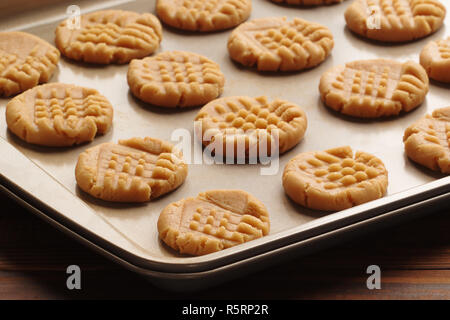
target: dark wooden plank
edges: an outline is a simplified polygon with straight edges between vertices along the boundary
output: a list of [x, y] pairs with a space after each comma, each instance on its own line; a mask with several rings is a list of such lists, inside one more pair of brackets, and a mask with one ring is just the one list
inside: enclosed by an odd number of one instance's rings
[[186, 294], [169, 292], [156, 288], [138, 276], [122, 270], [110, 271], [83, 271], [82, 288], [79, 292], [65, 289], [65, 276], [63, 272], [39, 272], [35, 271], [25, 272], [0, 272], [0, 297], [11, 299], [162, 299], [273, 299], [443, 299], [449, 299], [450, 283], [450, 270], [427, 270], [423, 271], [405, 270], [400, 271], [390, 270], [382, 274], [382, 290], [368, 290], [365, 285], [366, 279], [362, 272], [358, 275], [352, 272], [346, 273], [335, 272], [331, 269], [320, 271], [298, 267], [296, 273], [274, 276], [274, 270], [270, 270], [213, 288], [199, 292]]
[[[0, 214], [0, 299], [54, 299], [79, 298], [88, 299], [117, 298], [182, 299], [187, 297], [202, 299], [271, 299], [450, 299], [450, 216], [447, 211], [376, 233], [322, 252], [290, 261], [264, 271], [212, 288], [189, 295], [168, 292], [155, 287], [139, 276], [125, 270], [74, 241], [19, 207], [10, 200], [0, 196], [2, 207]], [[79, 264], [82, 270], [82, 290], [78, 292], [66, 290], [66, 267], [71, 264]], [[371, 264], [380, 265], [382, 272], [382, 290], [367, 290], [365, 268]]]

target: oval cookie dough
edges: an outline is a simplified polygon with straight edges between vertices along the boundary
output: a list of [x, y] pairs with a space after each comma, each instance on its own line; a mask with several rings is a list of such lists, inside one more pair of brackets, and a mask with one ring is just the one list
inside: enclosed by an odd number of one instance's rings
[[127, 63], [133, 59], [138, 58], [142, 58], [151, 54], [158, 49], [162, 38], [162, 27], [158, 19], [153, 15], [149, 13], [140, 14], [132, 11], [114, 10], [106, 10], [85, 14], [80, 17], [80, 28], [75, 28], [71, 24], [71, 20], [65, 20], [57, 27], [55, 41], [56, 45], [63, 55], [71, 59], [90, 63], [105, 64], [115, 63], [122, 64]]
[[175, 28], [191, 31], [209, 32], [232, 28], [247, 20], [251, 13], [252, 5], [251, 0], [162, 0], [158, 0], [156, 7], [158, 17], [166, 24]]
[[272, 137], [271, 134], [276, 130], [278, 131], [279, 149], [280, 154], [289, 150], [299, 143], [304, 136], [307, 128], [307, 117], [303, 110], [298, 106], [292, 103], [282, 100], [269, 101], [266, 97], [250, 98], [252, 97], [237, 96], [239, 97], [228, 97], [215, 100], [203, 107], [196, 116], [196, 121], [200, 121], [202, 130], [201, 134], [203, 143], [206, 147], [214, 140], [215, 142], [222, 141], [224, 155], [226, 155], [226, 145], [230, 143], [234, 146], [234, 156], [237, 157], [239, 152], [239, 146], [244, 147], [246, 157], [248, 157], [251, 149], [255, 149], [259, 147], [260, 141], [264, 136], [267, 140], [268, 153], [271, 154], [270, 146]]
[[364, 37], [369, 39], [387, 42], [403, 42], [410, 41], [422, 38], [436, 31], [442, 26], [446, 13], [444, 5], [437, 0], [355, 0], [347, 9], [345, 13], [345, 18], [348, 28], [354, 32]]
[[425, 46], [420, 55], [420, 62], [427, 72], [428, 76], [433, 79], [441, 82], [450, 83], [450, 37], [446, 38], [448, 39], [444, 39], [430, 42]]
[[47, 42], [33, 35], [23, 32], [0, 32], [0, 96], [8, 97], [24, 91], [42, 83], [48, 82], [54, 72], [59, 61], [60, 55], [59, 51]]
[[6, 109], [6, 119], [9, 130], [26, 142], [39, 145], [60, 147], [65, 146], [70, 146], [93, 140], [97, 134], [104, 134], [112, 127], [113, 109], [108, 100], [94, 89], [59, 83], [49, 83], [32, 88], [17, 96], [8, 103]]
[[401, 112], [408, 112], [419, 106], [424, 100], [429, 88], [429, 80], [425, 70], [418, 64], [411, 61], [403, 63], [390, 60], [379, 59], [375, 60], [367, 60], [355, 61], [348, 63], [344, 66], [337, 66], [324, 73], [321, 78], [319, 88], [322, 100], [328, 107], [343, 114], [361, 118], [374, 118], [397, 115]]
[[270, 224], [268, 213], [263, 203], [245, 191], [237, 190], [214, 190], [201, 193], [196, 197], [184, 199], [170, 204], [161, 212], [158, 222], [158, 230], [160, 238], [169, 246], [178, 252], [193, 255], [202, 255], [215, 252], [265, 236], [269, 233]]
[[182, 154], [169, 143], [158, 139], [146, 137], [147, 138], [134, 138], [127, 140], [120, 140], [118, 144], [112, 143], [104, 143], [88, 149], [80, 154], [75, 171], [77, 184], [82, 190], [99, 199], [115, 202], [144, 202], [154, 199], [175, 189], [183, 183], [187, 176], [188, 169], [186, 164], [182, 161]]
[[285, 191], [292, 200], [301, 205], [312, 209], [328, 211], [337, 211], [342, 210], [383, 197], [386, 192], [388, 184], [388, 174], [381, 160], [370, 154], [359, 151], [354, 155], [352, 149], [347, 146], [328, 150], [323, 152], [308, 152], [302, 153], [291, 159], [285, 167], [282, 180]]
[[241, 25], [233, 31], [228, 40], [228, 50], [231, 58], [242, 65], [252, 67], [256, 66], [259, 71], [296, 71], [313, 67], [319, 64], [328, 57], [334, 45], [333, 36], [328, 28], [319, 24], [296, 18], [290, 21], [283, 17], [275, 17], [273, 18], [263, 18], [252, 20]]
[[194, 53], [178, 51], [162, 52], [156, 56], [138, 60], [134, 60], [130, 63], [127, 76], [129, 86], [132, 93], [138, 98], [143, 101], [157, 106], [166, 107], [190, 107], [202, 105], [216, 98], [222, 93], [225, 81], [225, 78], [220, 69], [219, 65], [205, 57]]
[[446, 174], [450, 173], [450, 107], [434, 110], [433, 115], [427, 115], [423, 118], [419, 120], [406, 129], [403, 139], [406, 153], [410, 159], [432, 170], [439, 171]]

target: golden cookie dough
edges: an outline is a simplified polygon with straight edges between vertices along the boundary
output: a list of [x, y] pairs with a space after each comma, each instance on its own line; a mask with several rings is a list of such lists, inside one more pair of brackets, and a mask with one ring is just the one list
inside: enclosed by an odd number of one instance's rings
[[423, 118], [419, 120], [406, 129], [403, 139], [406, 153], [410, 159], [432, 170], [439, 171], [443, 173], [450, 173], [450, 107], [434, 110], [433, 115], [427, 115]]
[[157, 139], [147, 137], [145, 138], [134, 138], [127, 140], [120, 140], [118, 144], [112, 143], [104, 143], [88, 149], [80, 154], [75, 172], [77, 184], [82, 190], [99, 199], [115, 202], [144, 202], [154, 199], [175, 189], [181, 185], [187, 177], [188, 169], [182, 158], [182, 153], [176, 149], [170, 143]]
[[6, 109], [6, 119], [9, 130], [26, 142], [39, 145], [59, 147], [70, 146], [93, 140], [97, 134], [103, 134], [109, 130], [112, 125], [113, 109], [109, 101], [96, 90], [73, 85], [58, 83], [49, 83], [32, 88], [17, 96], [8, 103]]
[[140, 60], [134, 60], [130, 63], [127, 77], [129, 86], [133, 95], [143, 101], [157, 106], [166, 107], [190, 107], [203, 105], [208, 102], [218, 97], [223, 91], [225, 78], [220, 69], [219, 65], [205, 57], [194, 53], [178, 51], [162, 52], [154, 57], [150, 57]]
[[425, 70], [418, 64], [411, 61], [403, 63], [390, 60], [379, 59], [355, 61], [348, 63], [344, 66], [337, 66], [326, 72], [321, 78], [319, 88], [322, 100], [330, 108], [343, 114], [361, 118], [374, 118], [397, 115], [401, 112], [408, 112], [419, 106], [424, 100], [429, 88], [429, 80]]
[[271, 141], [274, 130], [278, 130], [279, 150], [280, 154], [289, 150], [299, 143], [304, 136], [307, 128], [307, 118], [305, 113], [300, 107], [292, 103], [282, 100], [268, 101], [267, 97], [259, 97], [255, 98], [240, 96], [235, 97], [228, 97], [215, 100], [203, 107], [196, 116], [196, 120], [201, 122], [202, 135], [203, 145], [208, 146], [213, 140], [217, 142], [221, 141], [223, 148], [223, 154], [226, 155], [226, 145], [232, 143], [234, 146], [234, 156], [238, 157], [238, 146], [245, 146], [245, 156], [248, 157], [252, 149], [256, 150], [259, 146], [261, 137], [266, 137], [268, 153], [271, 154]]
[[309, 6], [329, 5], [330, 4], [340, 3], [344, 0], [270, 0], [276, 3], [288, 4], [289, 5]]
[[289, 161], [284, 170], [282, 181], [286, 193], [292, 200], [301, 205], [312, 209], [328, 211], [339, 211], [383, 197], [386, 192], [388, 184], [388, 174], [381, 160], [370, 154], [359, 151], [354, 155], [350, 147], [346, 146], [325, 151], [301, 153]]
[[81, 16], [81, 29], [75, 29], [68, 20], [63, 21], [57, 28], [55, 41], [56, 45], [63, 55], [71, 59], [90, 63], [105, 64], [115, 63], [122, 64], [127, 63], [133, 59], [138, 58], [142, 58], [151, 54], [157, 50], [162, 39], [162, 27], [158, 19], [153, 15], [149, 13], [140, 14], [132, 11], [114, 10], [106, 10], [86, 14]]
[[0, 96], [8, 97], [17, 94], [33, 87], [41, 83], [48, 82], [54, 72], [59, 61], [60, 55], [59, 51], [47, 42], [33, 35], [23, 32], [0, 32]]
[[347, 9], [345, 13], [345, 18], [348, 28], [361, 36], [369, 39], [387, 42], [403, 42], [415, 40], [425, 37], [436, 31], [442, 26], [446, 13], [444, 5], [437, 0], [355, 0]]
[[158, 222], [158, 230], [160, 238], [169, 246], [180, 253], [195, 255], [202, 255], [215, 252], [265, 236], [269, 233], [270, 224], [268, 213], [263, 203], [245, 191], [237, 190], [212, 190], [200, 194], [195, 198], [188, 198], [170, 204], [161, 212]]
[[234, 27], [247, 20], [251, 13], [252, 5], [251, 0], [162, 0], [158, 0], [156, 7], [158, 17], [166, 24], [175, 28], [191, 31], [209, 32], [227, 29]]
[[233, 31], [228, 40], [228, 50], [231, 58], [242, 65], [251, 67], [256, 66], [259, 71], [296, 71], [309, 68], [316, 66], [325, 60], [329, 55], [334, 45], [333, 35], [328, 28], [319, 24], [296, 18], [290, 21], [283, 17], [265, 18], [252, 20], [241, 25]]
[[441, 82], [450, 83], [450, 37], [446, 38], [448, 39], [444, 39], [430, 42], [425, 46], [420, 55], [420, 62], [427, 72], [428, 76], [433, 79]]

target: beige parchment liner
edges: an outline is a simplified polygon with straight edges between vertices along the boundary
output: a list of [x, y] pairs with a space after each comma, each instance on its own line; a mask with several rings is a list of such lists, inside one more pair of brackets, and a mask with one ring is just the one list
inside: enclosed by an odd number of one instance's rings
[[[146, 259], [168, 263], [192, 263], [206, 261], [211, 258], [232, 253], [235, 247], [211, 255], [190, 258], [177, 255], [159, 241], [156, 226], [159, 213], [169, 203], [187, 197], [195, 196], [200, 192], [210, 189], [243, 189], [260, 199], [266, 206], [270, 214], [271, 226], [269, 239], [276, 238], [279, 233], [326, 215], [295, 206], [285, 194], [281, 182], [283, 169], [288, 160], [300, 152], [320, 150], [349, 145], [355, 150], [363, 150], [383, 160], [389, 173], [389, 195], [441, 178], [415, 165], [405, 156], [402, 138], [405, 128], [425, 114], [449, 105], [450, 89], [432, 83], [425, 103], [414, 111], [400, 117], [379, 121], [363, 121], [351, 120], [331, 112], [321, 103], [318, 88], [320, 76], [332, 66], [359, 59], [389, 58], [401, 61], [412, 60], [418, 62], [420, 51], [428, 41], [438, 39], [448, 35], [445, 26], [435, 34], [416, 42], [394, 46], [379, 45], [359, 39], [345, 27], [344, 12], [350, 1], [335, 5], [312, 8], [281, 7], [269, 1], [255, 0], [253, 4], [252, 18], [276, 16], [298, 17], [323, 24], [332, 30], [335, 40], [335, 46], [330, 57], [316, 68], [299, 73], [285, 74], [262, 74], [250, 69], [243, 68], [231, 62], [227, 50], [227, 40], [231, 30], [209, 34], [188, 34], [164, 28], [162, 46], [157, 52], [176, 50], [192, 51], [203, 55], [218, 63], [226, 77], [225, 89], [222, 97], [239, 95], [254, 96], [266, 95], [270, 99], [280, 98], [298, 104], [307, 113], [308, 127], [305, 138], [295, 148], [280, 157], [280, 167], [277, 174], [272, 176], [261, 176], [259, 165], [190, 165], [187, 180], [179, 189], [155, 201], [141, 205], [111, 204], [96, 200], [77, 189], [74, 174], [78, 154], [87, 148], [101, 143], [138, 136], [148, 136], [170, 140], [173, 130], [185, 127], [193, 136], [194, 119], [199, 109], [193, 109], [169, 111], [144, 104], [133, 97], [128, 88], [126, 77], [127, 66], [91, 66], [70, 61], [62, 58], [57, 71], [51, 80], [95, 88], [109, 100], [114, 108], [114, 120], [112, 130], [89, 144], [67, 149], [50, 149], [31, 146], [20, 141], [7, 132], [5, 114], [6, 99], [0, 99], [0, 136], [4, 138], [93, 209], [92, 214], [100, 216], [125, 239], [130, 243], [128, 249]], [[26, 30], [54, 44], [54, 30], [59, 21]], [[116, 8], [154, 13], [154, 1], [143, 0], [120, 5]], [[245, 245], [250, 247], [264, 243], [264, 238]], [[450, 26], [450, 14], [445, 21]]]

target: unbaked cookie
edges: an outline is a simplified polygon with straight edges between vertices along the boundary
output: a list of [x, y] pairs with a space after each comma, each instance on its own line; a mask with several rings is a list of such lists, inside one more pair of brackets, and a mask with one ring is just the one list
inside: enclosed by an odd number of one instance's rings
[[154, 105], [165, 107], [189, 107], [202, 105], [216, 98], [222, 93], [225, 81], [225, 78], [220, 69], [219, 65], [205, 57], [194, 53], [177, 51], [161, 53], [153, 57], [149, 57], [141, 60], [134, 60], [130, 63], [127, 77], [129, 86], [133, 94], [141, 100]]
[[410, 61], [403, 63], [390, 60], [379, 59], [355, 61], [348, 63], [344, 66], [337, 66], [328, 71], [321, 77], [319, 89], [322, 100], [328, 107], [343, 114], [363, 118], [374, 118], [397, 115], [401, 112], [408, 112], [420, 105], [424, 100], [429, 88], [429, 80], [425, 71], [419, 64]]
[[425, 46], [420, 55], [420, 62], [427, 72], [429, 77], [435, 80], [443, 82], [450, 83], [450, 37], [446, 38], [448, 39], [444, 39], [430, 42]]
[[182, 160], [182, 154], [169, 143], [158, 139], [146, 137], [147, 138], [134, 138], [127, 140], [121, 140], [118, 144], [112, 143], [104, 143], [88, 149], [80, 154], [75, 172], [77, 184], [82, 190], [99, 199], [116, 202], [146, 202], [174, 190], [182, 184], [186, 178], [188, 170], [186, 165]]
[[334, 45], [333, 36], [328, 28], [319, 24], [296, 18], [290, 21], [283, 17], [275, 18], [264, 18], [252, 20], [241, 25], [233, 31], [228, 40], [228, 50], [231, 58], [236, 61], [245, 66], [256, 66], [259, 71], [296, 71], [313, 67], [319, 64], [328, 57]]
[[302, 153], [291, 159], [285, 167], [282, 180], [285, 191], [292, 200], [301, 205], [312, 209], [328, 211], [336, 211], [345, 209], [383, 197], [386, 192], [388, 184], [388, 174], [381, 160], [370, 154], [359, 151], [354, 155], [352, 149], [347, 146], [333, 149], [322, 152], [308, 152]]
[[207, 32], [215, 31], [232, 28], [247, 20], [251, 13], [252, 5], [251, 0], [162, 0], [158, 0], [156, 7], [158, 17], [165, 23], [170, 26], [183, 30]]
[[170, 247], [182, 253], [193, 255], [202, 255], [215, 252], [262, 237], [269, 233], [270, 224], [268, 213], [263, 203], [245, 191], [237, 190], [214, 190], [201, 193], [195, 198], [188, 198], [170, 204], [161, 212], [158, 222], [158, 230], [160, 238]]
[[157, 50], [162, 39], [162, 28], [158, 19], [153, 15], [149, 13], [140, 14], [135, 12], [119, 10], [106, 10], [86, 14], [81, 16], [81, 29], [72, 28], [68, 20], [63, 21], [57, 28], [55, 42], [57, 46], [63, 55], [71, 59], [90, 63], [105, 64], [116, 63], [120, 64], [127, 63], [133, 59], [138, 58], [142, 58], [151, 54]]
[[276, 3], [281, 3], [291, 5], [310, 6], [326, 5], [338, 3], [340, 3], [344, 0], [270, 0]]
[[46, 146], [69, 146], [93, 140], [97, 134], [103, 134], [108, 131], [112, 124], [113, 108], [106, 98], [93, 89], [59, 83], [49, 83], [32, 88], [17, 96], [8, 103], [6, 109], [6, 119], [9, 130], [28, 143]]
[[422, 38], [436, 31], [442, 26], [446, 13], [444, 5], [437, 0], [355, 0], [347, 9], [345, 13], [345, 17], [348, 28], [358, 34], [369, 39], [388, 42], [401, 42], [410, 41]]
[[276, 129], [278, 133], [278, 138], [279, 154], [283, 153], [294, 147], [304, 137], [307, 126], [307, 120], [306, 115], [300, 107], [292, 103], [282, 100], [268, 101], [267, 97], [260, 97], [254, 98], [241, 96], [239, 97], [228, 97], [215, 100], [203, 107], [196, 116], [196, 121], [200, 121], [202, 132], [202, 140], [204, 145], [207, 146], [213, 141], [223, 145], [223, 152], [226, 156], [226, 145], [232, 143], [234, 146], [234, 156], [237, 157], [239, 152], [237, 150], [239, 145], [245, 147], [245, 156], [248, 157], [252, 149], [256, 150], [260, 145], [260, 139], [265, 138], [267, 142], [268, 153], [271, 154], [271, 139], [276, 137], [272, 135]]
[[47, 42], [31, 34], [22, 32], [0, 32], [0, 96], [8, 97], [24, 91], [42, 83], [48, 82], [52, 75], [58, 63], [60, 56], [59, 51]]
[[433, 115], [427, 115], [423, 118], [419, 120], [406, 129], [403, 140], [404, 140], [405, 148], [406, 153], [410, 159], [432, 170], [439, 171], [443, 173], [450, 173], [450, 107], [434, 110]]

